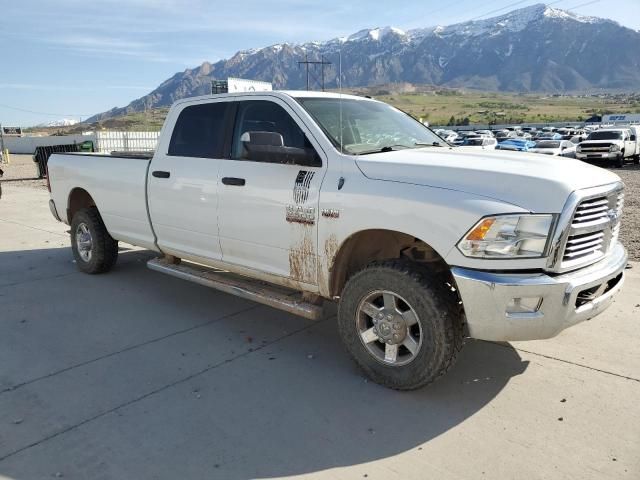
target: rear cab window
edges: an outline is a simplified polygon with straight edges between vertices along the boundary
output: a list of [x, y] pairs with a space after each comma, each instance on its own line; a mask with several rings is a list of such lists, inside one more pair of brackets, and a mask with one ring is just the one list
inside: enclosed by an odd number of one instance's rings
[[224, 141], [225, 137], [227, 111], [229, 107], [229, 102], [215, 102], [188, 106], [181, 111], [175, 125], [171, 138], [168, 150], [168, 155], [173, 156], [206, 158], [221, 158], [223, 154]]

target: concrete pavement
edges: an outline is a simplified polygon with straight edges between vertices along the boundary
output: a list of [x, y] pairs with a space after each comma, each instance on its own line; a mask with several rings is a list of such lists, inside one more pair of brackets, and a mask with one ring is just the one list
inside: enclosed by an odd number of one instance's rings
[[315, 323], [147, 270], [148, 252], [123, 246], [116, 270], [104, 276], [78, 274], [73, 265], [65, 225], [55, 222], [48, 212], [46, 191], [6, 184], [0, 202], [0, 479], [144, 479], [148, 478], [213, 479], [271, 478], [275, 477], [401, 479], [638, 479], [640, 468], [640, 264], [630, 271], [625, 289], [612, 308], [596, 319], [568, 330], [552, 340], [501, 345], [470, 341], [453, 371], [431, 387], [416, 392], [398, 393], [367, 382], [342, 349], [333, 318]]

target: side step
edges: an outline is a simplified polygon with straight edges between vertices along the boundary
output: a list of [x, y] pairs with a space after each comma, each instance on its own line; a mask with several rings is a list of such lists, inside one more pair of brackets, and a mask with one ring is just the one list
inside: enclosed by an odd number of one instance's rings
[[186, 280], [278, 309], [312, 320], [318, 320], [322, 318], [323, 314], [322, 306], [313, 304], [303, 300], [300, 292], [289, 290], [237, 275], [225, 271], [212, 269], [201, 265], [185, 262], [178, 264], [172, 264], [161, 258], [157, 258], [147, 262], [148, 268], [179, 278]]

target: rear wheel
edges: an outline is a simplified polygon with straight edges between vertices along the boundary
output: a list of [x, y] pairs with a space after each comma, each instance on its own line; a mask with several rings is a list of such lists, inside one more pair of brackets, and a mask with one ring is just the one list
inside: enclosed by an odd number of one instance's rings
[[637, 165], [640, 164], [640, 154], [638, 154], [633, 157], [633, 164]]
[[118, 253], [118, 242], [110, 236], [96, 207], [91, 207], [77, 211], [72, 219], [71, 230], [71, 244], [74, 258], [78, 269], [86, 273], [93, 274], [108, 272], [116, 264]]
[[446, 373], [454, 363], [463, 343], [463, 317], [458, 304], [457, 296], [447, 287], [442, 279], [409, 262], [396, 260], [373, 264], [351, 277], [345, 287], [339, 304], [338, 319], [339, 330], [343, 341], [355, 361], [372, 380], [387, 387], [402, 390], [411, 390], [427, 385]]

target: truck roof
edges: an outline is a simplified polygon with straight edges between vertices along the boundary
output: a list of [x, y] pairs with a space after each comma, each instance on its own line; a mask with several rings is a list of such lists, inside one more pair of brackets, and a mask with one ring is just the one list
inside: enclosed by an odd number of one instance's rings
[[210, 94], [201, 96], [184, 98], [176, 101], [174, 105], [185, 103], [196, 102], [204, 100], [234, 97], [259, 96], [273, 96], [282, 98], [286, 97], [295, 98], [340, 98], [367, 101], [372, 101], [372, 99], [360, 96], [330, 92], [305, 91], [293, 90], [276, 90], [272, 91], [250, 92], [227, 93], [219, 94]]

